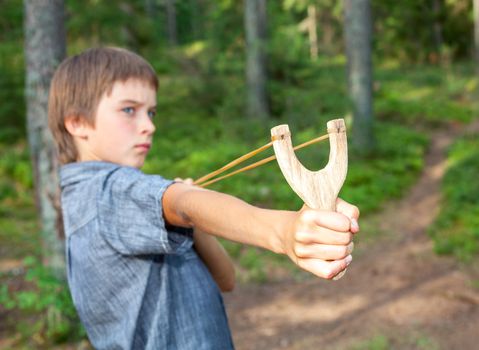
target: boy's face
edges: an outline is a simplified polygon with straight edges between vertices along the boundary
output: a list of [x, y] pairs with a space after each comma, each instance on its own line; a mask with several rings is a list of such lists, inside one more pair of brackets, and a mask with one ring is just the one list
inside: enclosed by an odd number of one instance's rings
[[86, 126], [87, 137], [79, 148], [80, 161], [95, 160], [105, 161], [138, 168], [142, 167], [146, 156], [151, 147], [152, 139], [155, 128], [152, 119], [156, 112], [156, 91], [147, 83], [137, 79], [130, 79], [124, 82], [116, 82], [113, 86], [111, 93], [102, 95], [97, 109], [94, 127]]

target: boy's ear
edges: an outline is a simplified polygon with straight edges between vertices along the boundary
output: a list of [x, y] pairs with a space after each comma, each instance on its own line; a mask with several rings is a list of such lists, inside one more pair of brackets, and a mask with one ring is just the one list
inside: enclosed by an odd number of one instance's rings
[[65, 119], [65, 127], [69, 133], [73, 136], [78, 137], [83, 139], [87, 139], [89, 134], [88, 132], [92, 127], [80, 116], [67, 116]]

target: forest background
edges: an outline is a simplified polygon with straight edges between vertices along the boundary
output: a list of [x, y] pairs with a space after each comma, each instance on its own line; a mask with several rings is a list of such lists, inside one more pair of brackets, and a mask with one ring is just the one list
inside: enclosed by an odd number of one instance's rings
[[[345, 33], [344, 2], [331, 0], [292, 0], [268, 1], [264, 17], [265, 89], [263, 115], [251, 113], [246, 79], [248, 22], [245, 18], [245, 2], [229, 0], [141, 1], [66, 0], [65, 4], [66, 48], [69, 56], [92, 46], [107, 45], [126, 47], [144, 56], [157, 70], [160, 80], [158, 97], [157, 134], [144, 171], [170, 177], [197, 178], [266, 143], [271, 126], [286, 123], [291, 127], [294, 143], [298, 144], [325, 133], [326, 121], [340, 117], [346, 119], [349, 130], [354, 128], [354, 107], [349, 91]], [[473, 1], [464, 0], [413, 0], [399, 1], [371, 0], [373, 112], [369, 115], [371, 148], [365, 152], [350, 133], [350, 166], [341, 197], [359, 206], [365, 219], [392, 199], [401, 197], [416, 180], [422, 169], [431, 131], [465, 125], [478, 118], [478, 60], [475, 54]], [[44, 246], [41, 224], [35, 204], [34, 176], [28, 144], [26, 109], [26, 64], [24, 48], [24, 3], [19, 0], [0, 0], [0, 339], [7, 339], [10, 347], [48, 348], [55, 344], [82, 341], [85, 336], [79, 324], [64, 283], [43, 264]], [[443, 197], [440, 214], [429, 230], [436, 254], [449, 254], [462, 263], [477, 261], [479, 234], [479, 141], [476, 134], [458, 138], [448, 150], [448, 168], [442, 184]], [[300, 208], [302, 204], [286, 183], [277, 166], [273, 163], [212, 185], [213, 189], [229, 193], [260, 206], [276, 208]], [[273, 278], [269, 271], [281, 269], [298, 280], [308, 278], [283, 258], [258, 249], [222, 241], [237, 265], [239, 279], [244, 283], [262, 283]], [[327, 161], [328, 145], [312, 146], [297, 153], [301, 161], [309, 169], [320, 169]]]

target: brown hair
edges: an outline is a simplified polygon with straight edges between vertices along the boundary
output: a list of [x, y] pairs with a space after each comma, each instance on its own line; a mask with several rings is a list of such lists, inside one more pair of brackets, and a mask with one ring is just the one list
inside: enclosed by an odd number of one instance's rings
[[72, 135], [65, 129], [65, 118], [70, 117], [81, 118], [90, 125], [94, 125], [96, 111], [101, 98], [105, 93], [109, 94], [115, 82], [136, 78], [149, 83], [156, 91], [158, 87], [158, 80], [155, 72], [151, 65], [138, 55], [125, 49], [108, 47], [90, 49], [80, 54], [68, 58], [61, 63], [54, 74], [50, 87], [48, 116], [49, 120], [49, 126], [56, 144], [60, 163], [64, 164], [77, 161], [78, 153]]

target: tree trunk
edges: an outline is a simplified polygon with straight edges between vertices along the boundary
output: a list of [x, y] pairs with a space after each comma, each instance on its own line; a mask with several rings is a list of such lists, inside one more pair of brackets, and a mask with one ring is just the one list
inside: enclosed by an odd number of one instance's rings
[[246, 43], [246, 56], [247, 104], [247, 113], [250, 118], [267, 119], [269, 115], [269, 109], [267, 100], [266, 85], [267, 78], [266, 75], [266, 58], [265, 51], [266, 29], [266, 0], [245, 0], [245, 21]]
[[203, 34], [204, 30], [202, 24], [203, 5], [201, 1], [199, 0], [189, 0], [189, 5], [191, 9], [191, 28], [192, 36], [194, 40], [199, 40], [204, 38]]
[[329, 9], [323, 9], [323, 11], [320, 11], [320, 24], [322, 48], [322, 53], [326, 52], [328, 54], [333, 54], [335, 50], [333, 46], [334, 41], [335, 31], [333, 24], [333, 19]]
[[156, 0], [144, 0], [144, 6], [146, 15], [151, 19], [155, 19], [157, 15]]
[[353, 145], [360, 153], [368, 153], [374, 149], [373, 119], [372, 96], [372, 59], [371, 55], [372, 37], [372, 31], [371, 8], [369, 0], [345, 0], [345, 28], [346, 50], [348, 62], [348, 72], [349, 88], [353, 106]]
[[24, 20], [25, 42], [26, 80], [25, 90], [27, 111], [27, 129], [30, 152], [33, 167], [36, 193], [36, 202], [40, 215], [42, 231], [43, 257], [44, 263], [55, 271], [58, 276], [65, 276], [63, 228], [59, 206], [58, 164], [53, 140], [48, 128], [47, 103], [50, 82], [55, 69], [65, 56], [66, 44], [64, 25], [64, 0], [24, 0], [25, 15]]
[[310, 54], [312, 61], [316, 61], [318, 57], [318, 51], [317, 28], [317, 23], [316, 6], [314, 5], [309, 5], [308, 8], [308, 29], [310, 48]]
[[474, 51], [476, 70], [476, 71], [479, 76], [479, 0], [474, 0], [473, 2], [474, 16]]
[[442, 61], [442, 51], [443, 39], [441, 17], [442, 9], [443, 5], [442, 0], [433, 0], [432, 7], [434, 17], [433, 22], [433, 37], [434, 45], [438, 61]]
[[169, 44], [172, 46], [177, 46], [178, 43], [177, 30], [176, 11], [175, 0], [166, 0], [166, 5], [167, 27], [167, 33]]

